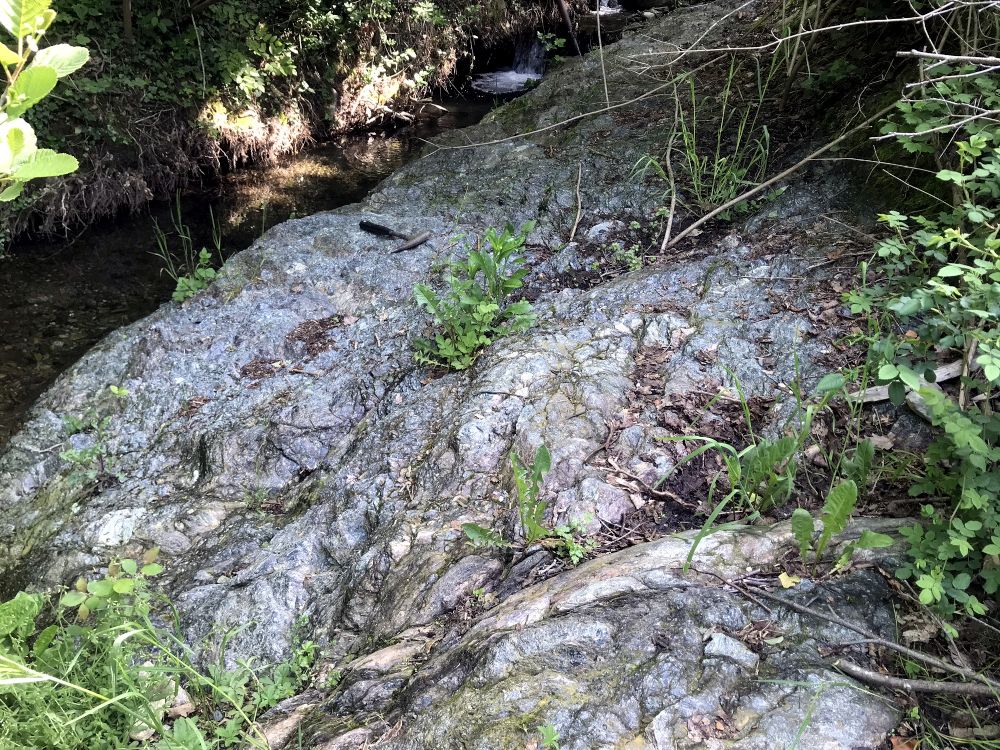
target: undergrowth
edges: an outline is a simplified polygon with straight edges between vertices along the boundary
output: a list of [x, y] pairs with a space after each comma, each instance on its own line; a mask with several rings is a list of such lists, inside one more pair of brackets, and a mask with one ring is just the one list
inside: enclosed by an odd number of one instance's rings
[[[587, 519], [571, 519], [569, 523], [553, 527], [546, 526], [547, 505], [541, 497], [542, 480], [551, 467], [551, 458], [548, 448], [543, 444], [537, 449], [533, 463], [527, 464], [514, 452], [510, 457], [515, 486], [516, 507], [522, 545], [527, 548], [537, 544], [552, 549], [576, 566], [597, 545], [586, 537], [585, 528]], [[462, 527], [471, 544], [499, 549], [509, 548], [515, 545], [498, 532], [473, 523], [465, 523]]]
[[523, 280], [528, 272], [521, 251], [535, 223], [529, 222], [516, 231], [510, 224], [501, 231], [491, 228], [485, 232], [484, 242], [464, 259], [451, 261], [446, 272], [447, 291], [440, 295], [427, 284], [418, 284], [413, 288], [416, 302], [431, 314], [440, 329], [431, 339], [419, 338], [414, 342], [414, 358], [418, 363], [445, 367], [455, 370], [464, 370], [472, 365], [483, 348], [502, 337], [526, 330], [534, 323], [536, 317], [528, 301], [509, 302], [510, 295], [523, 286]]
[[57, 597], [22, 592], [0, 606], [0, 747], [12, 749], [57, 748], [61, 750], [109, 750], [128, 747], [162, 750], [206, 750], [210, 748], [269, 747], [256, 721], [262, 712], [297, 692], [309, 678], [318, 648], [310, 641], [299, 641], [290, 660], [276, 665], [241, 664], [234, 669], [226, 668], [221, 660], [204, 670], [197, 667], [193, 654], [175, 626], [163, 624], [155, 612], [170, 614], [169, 602], [159, 601], [151, 582], [164, 571], [153, 548], [140, 560], [128, 558], [113, 560], [102, 577], [77, 580], [72, 589]]

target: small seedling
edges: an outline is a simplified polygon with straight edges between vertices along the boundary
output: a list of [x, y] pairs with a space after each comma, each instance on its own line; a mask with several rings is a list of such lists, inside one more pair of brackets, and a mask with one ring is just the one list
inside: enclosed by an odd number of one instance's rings
[[[844, 530], [856, 507], [858, 496], [858, 488], [855, 482], [849, 479], [842, 482], [829, 491], [823, 507], [821, 517], [822, 530], [814, 546], [813, 539], [816, 532], [813, 516], [806, 510], [798, 507], [792, 514], [791, 519], [792, 530], [798, 544], [802, 562], [807, 562], [812, 551], [811, 567], [815, 570], [833, 536]], [[849, 565], [855, 552], [860, 549], [886, 548], [893, 544], [893, 539], [886, 535], [865, 529], [859, 538], [845, 547], [834, 566], [834, 570], [841, 570]]]

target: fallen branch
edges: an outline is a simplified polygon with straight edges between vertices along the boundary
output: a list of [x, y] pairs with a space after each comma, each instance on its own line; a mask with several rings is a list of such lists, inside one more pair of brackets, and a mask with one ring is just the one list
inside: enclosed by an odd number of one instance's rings
[[690, 225], [677, 235], [667, 244], [665, 249], [672, 247], [695, 230], [720, 214], [756, 195], [793, 174], [815, 158], [828, 151], [856, 133], [868, 127], [897, 107], [895, 102], [823, 146], [795, 164], [771, 178], [711, 211], [707, 214]]
[[[799, 613], [839, 625], [860, 634], [875, 645], [884, 647], [942, 670], [951, 672], [983, 684], [992, 691], [1000, 692], [1000, 684], [970, 669], [946, 662], [935, 657], [883, 638], [858, 625], [831, 613], [829, 614], [776, 595], [757, 587], [753, 587], [753, 594], [771, 600]], [[744, 595], [749, 595], [745, 588], [736, 582], [728, 582], [731, 586]]]
[[582, 172], [582, 162], [579, 163], [578, 174], [575, 191], [576, 191], [577, 211], [568, 242], [573, 243], [581, 218], [582, 212], [582, 202], [580, 188], [581, 188]]
[[921, 59], [929, 59], [937, 61], [931, 67], [942, 64], [949, 63], [965, 63], [986, 66], [1000, 65], [1000, 57], [984, 56], [972, 56], [950, 55], [941, 53], [925, 52], [913, 50], [896, 52], [898, 57], [909, 57]]
[[839, 659], [832, 664], [834, 668], [853, 678], [870, 685], [910, 692], [920, 692], [945, 693], [976, 697], [998, 697], [998, 689], [983, 684], [969, 683], [960, 683], [941, 681], [903, 679], [881, 674], [861, 667], [847, 660]]

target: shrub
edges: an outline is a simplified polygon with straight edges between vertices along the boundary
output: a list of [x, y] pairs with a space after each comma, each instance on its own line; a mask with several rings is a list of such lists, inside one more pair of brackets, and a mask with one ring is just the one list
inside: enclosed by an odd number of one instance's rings
[[20, 196], [26, 183], [30, 180], [67, 174], [75, 171], [79, 166], [75, 157], [38, 147], [34, 129], [21, 116], [49, 95], [59, 79], [76, 71], [87, 62], [90, 53], [82, 47], [62, 43], [39, 49], [39, 43], [56, 17], [49, 0], [9, 0], [0, 4], [0, 24], [17, 41], [13, 49], [0, 42], [0, 62], [8, 82], [4, 93], [0, 121], [0, 201], [9, 202]]
[[[974, 73], [972, 65], [958, 68], [937, 64], [932, 68], [935, 80], [898, 105], [898, 112], [882, 129], [909, 153], [932, 153], [939, 167], [936, 177], [940, 193], [950, 196], [950, 207], [937, 213], [888, 213], [879, 217], [893, 234], [877, 246], [877, 266], [884, 274], [884, 283], [852, 296], [856, 309], [877, 307], [890, 317], [889, 333], [873, 343], [880, 380], [888, 384], [891, 400], [900, 405], [910, 392], [924, 403], [929, 420], [941, 431], [924, 458], [924, 472], [910, 487], [911, 496], [928, 498], [920, 522], [904, 532], [910, 546], [908, 563], [898, 571], [899, 577], [916, 581], [921, 601], [948, 615], [960, 608], [972, 615], [987, 611], [975, 592], [996, 593], [1000, 587], [1000, 420], [993, 407], [1000, 378], [1000, 229], [1000, 127], [983, 118], [954, 119], [969, 106], [991, 110], [1000, 107], [1000, 76]], [[935, 384], [935, 368], [941, 359], [957, 359], [963, 364], [957, 391], [948, 393]]]

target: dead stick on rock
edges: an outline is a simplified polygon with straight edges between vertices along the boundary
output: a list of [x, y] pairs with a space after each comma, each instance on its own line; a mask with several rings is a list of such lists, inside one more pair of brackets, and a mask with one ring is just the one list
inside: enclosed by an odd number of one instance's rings
[[[860, 634], [874, 644], [897, 652], [936, 667], [982, 683], [994, 691], [1000, 691], [999, 684], [969, 669], [946, 662], [930, 655], [882, 638], [862, 627], [831, 613], [825, 613], [774, 594], [757, 587], [753, 587], [754, 594], [778, 603], [796, 612], [837, 624]], [[746, 588], [734, 582], [728, 583], [740, 593], [747, 595]]]
[[695, 230], [720, 214], [754, 196], [791, 175], [814, 159], [837, 145], [856, 133], [866, 128], [897, 107], [895, 103], [884, 108], [868, 119], [829, 142], [792, 166], [771, 178], [711, 211], [678, 234], [664, 249], [672, 247]]
[[581, 188], [582, 172], [582, 161], [578, 168], [578, 177], [576, 183], [576, 188], [577, 210], [573, 226], [568, 241], [573, 242], [578, 228], [582, 213], [582, 202], [580, 188]]
[[833, 663], [833, 667], [849, 676], [867, 684], [893, 689], [904, 690], [908, 692], [922, 692], [945, 693], [977, 697], [998, 697], [998, 690], [988, 685], [973, 683], [961, 683], [940, 681], [903, 679], [881, 674], [861, 667], [847, 660], [839, 659]]
[[670, 192], [671, 193], [668, 219], [663, 239], [660, 248], [661, 255], [670, 244], [677, 201], [677, 188], [672, 165], [673, 147], [677, 134], [677, 124], [680, 118], [680, 101], [676, 85], [674, 87], [675, 117], [670, 137], [668, 141], [665, 160]]

